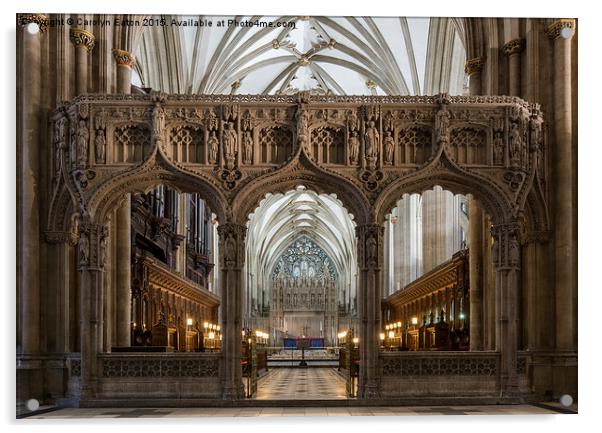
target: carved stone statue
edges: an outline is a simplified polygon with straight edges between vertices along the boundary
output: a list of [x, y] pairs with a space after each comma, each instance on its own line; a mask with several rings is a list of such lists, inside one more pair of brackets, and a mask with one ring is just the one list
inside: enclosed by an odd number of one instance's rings
[[227, 265], [233, 265], [236, 261], [236, 243], [233, 237], [229, 236], [226, 240], [225, 245], [225, 260]]
[[106, 256], [107, 242], [107, 238], [106, 234], [104, 235], [103, 235], [100, 241], [99, 250], [99, 262], [98, 264], [103, 267], [106, 263]]
[[217, 157], [218, 153], [219, 141], [214, 130], [212, 130], [210, 134], [210, 136], [208, 140], [209, 154], [209, 163], [213, 163], [212, 164], [217, 162]]
[[153, 110], [153, 134], [158, 137], [163, 131], [165, 127], [165, 113], [163, 108], [158, 104], [156, 104]]
[[106, 151], [106, 146], [105, 131], [101, 129], [96, 130], [95, 143], [95, 158], [97, 163], [105, 163]]
[[519, 167], [521, 163], [521, 138], [519, 129], [517, 123], [512, 123], [509, 138], [509, 145], [511, 165], [514, 167]]
[[86, 266], [89, 262], [89, 242], [88, 237], [86, 233], [81, 233], [78, 245], [79, 258], [80, 264], [86, 264]]
[[297, 134], [299, 145], [304, 149], [309, 156], [311, 154], [311, 150], [309, 144], [308, 136], [309, 132], [309, 116], [308, 111], [300, 108], [296, 113], [297, 121]]
[[56, 174], [56, 178], [58, 179], [61, 166], [61, 152], [64, 147], [65, 131], [65, 121], [62, 119], [55, 124], [54, 139], [55, 147], [54, 152], [54, 169]]
[[369, 170], [374, 170], [376, 167], [376, 163], [379, 155], [380, 137], [379, 133], [376, 127], [374, 121], [369, 121], [367, 125], [364, 137], [365, 147], [365, 155], [367, 166]]
[[247, 165], [252, 163], [253, 153], [253, 140], [251, 131], [246, 131], [245, 133], [244, 142], [244, 146], [245, 156], [244, 161]]
[[377, 243], [375, 238], [373, 237], [369, 237], [366, 242], [367, 254], [367, 259], [368, 263], [372, 264], [376, 263], [377, 259]]
[[391, 134], [391, 131], [387, 131], [386, 136], [384, 140], [385, 148], [385, 163], [388, 164], [393, 164], [394, 151], [395, 145], [394, 140]]
[[237, 149], [237, 134], [234, 128], [233, 122], [226, 122], [226, 128], [223, 133], [223, 140], [226, 165], [228, 169], [233, 167]]
[[438, 142], [445, 141], [449, 140], [449, 128], [450, 120], [451, 116], [449, 111], [445, 106], [437, 112], [436, 117], [436, 123], [435, 128], [436, 126], [437, 140]]
[[349, 139], [349, 153], [350, 163], [353, 164], [357, 164], [358, 160], [359, 152], [359, 142], [356, 131], [351, 131]]
[[495, 136], [493, 143], [493, 148], [494, 162], [493, 160], [494, 165], [503, 165], [503, 156], [504, 146], [501, 133], [496, 133]]
[[85, 120], [80, 120], [77, 133], [77, 144], [79, 151], [79, 162], [84, 165], [87, 163], [89, 134], [87, 126]]
[[348, 120], [349, 129], [352, 131], [357, 131], [358, 127], [358, 119], [355, 110], [351, 110], [349, 113]]
[[366, 154], [366, 158], [378, 158], [378, 148], [380, 140], [379, 133], [375, 126], [375, 121], [369, 121], [366, 130], [365, 134]]

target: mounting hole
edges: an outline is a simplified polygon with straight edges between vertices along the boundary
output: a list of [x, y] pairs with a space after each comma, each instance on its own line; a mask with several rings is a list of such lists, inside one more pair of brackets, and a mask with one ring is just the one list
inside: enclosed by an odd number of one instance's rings
[[571, 28], [565, 27], [560, 30], [560, 36], [565, 39], [567, 39], [571, 37], [573, 32]]
[[561, 396], [559, 400], [561, 405], [565, 407], [568, 407], [572, 405], [573, 403], [573, 399], [571, 395], [565, 394]]
[[29, 399], [28, 401], [27, 399], [26, 405], [27, 409], [31, 411], [34, 411], [38, 409], [40, 405], [38, 400], [36, 399]]
[[26, 25], [26, 30], [28, 33], [33, 35], [38, 33], [40, 30], [40, 28], [38, 24], [33, 22]]

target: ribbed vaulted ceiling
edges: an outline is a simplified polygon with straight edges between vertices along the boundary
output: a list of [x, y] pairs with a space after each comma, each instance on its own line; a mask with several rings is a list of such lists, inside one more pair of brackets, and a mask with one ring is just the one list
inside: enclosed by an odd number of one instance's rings
[[[257, 287], [269, 287], [269, 280], [275, 264], [285, 250], [296, 240], [304, 236], [313, 240], [331, 259], [339, 276], [341, 288], [348, 287], [344, 301], [348, 301], [353, 279], [352, 269], [356, 261], [355, 256], [356, 246], [354, 222], [336, 195], [317, 194], [300, 186], [285, 194], [268, 194], [249, 219], [247, 238], [247, 269], [254, 275], [251, 292], [253, 297], [258, 300], [259, 293], [254, 292]], [[342, 296], [339, 301], [344, 302]]]
[[[137, 61], [136, 70], [140, 85], [172, 93], [239, 94], [263, 94], [294, 93], [300, 90], [309, 90], [316, 93], [351, 94], [388, 94], [407, 95], [432, 94], [443, 91], [455, 94], [463, 93], [465, 52], [454, 20], [441, 18], [367, 17], [298, 17], [292, 16], [270, 17], [263, 16], [247, 17], [185, 17], [165, 16], [166, 21], [210, 20], [215, 24], [211, 27], [179, 26], [151, 27], [145, 30], [136, 52]], [[215, 23], [230, 19], [241, 21], [276, 22], [294, 23], [295, 27], [217, 27]]]

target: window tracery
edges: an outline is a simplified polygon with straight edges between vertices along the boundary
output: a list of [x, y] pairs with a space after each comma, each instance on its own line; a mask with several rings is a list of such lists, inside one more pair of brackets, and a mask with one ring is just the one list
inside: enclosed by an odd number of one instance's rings
[[306, 236], [303, 236], [292, 243], [282, 254], [276, 262], [272, 275], [272, 279], [284, 278], [288, 277], [297, 278], [336, 279], [337, 273], [334, 265], [330, 258], [320, 246]]

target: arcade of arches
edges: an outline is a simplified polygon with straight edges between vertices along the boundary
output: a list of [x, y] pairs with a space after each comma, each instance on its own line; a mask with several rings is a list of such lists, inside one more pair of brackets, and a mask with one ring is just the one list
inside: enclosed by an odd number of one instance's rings
[[[63, 15], [22, 14], [18, 18], [18, 195], [17, 401], [35, 398], [48, 404], [85, 405], [191, 400], [216, 404], [271, 394], [273, 370], [302, 364], [340, 382], [345, 397], [409, 403], [418, 400], [485, 403], [537, 401], [577, 392], [576, 177], [576, 21], [571, 19], [421, 19], [294, 17], [295, 29], [234, 31], [208, 36], [203, 30], [105, 27], [54, 27], [48, 24]], [[40, 31], [26, 31], [33, 22]]]

